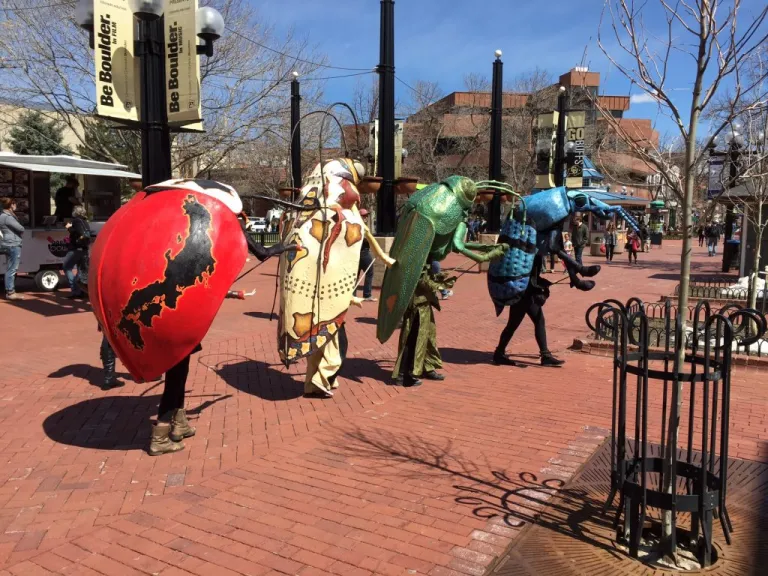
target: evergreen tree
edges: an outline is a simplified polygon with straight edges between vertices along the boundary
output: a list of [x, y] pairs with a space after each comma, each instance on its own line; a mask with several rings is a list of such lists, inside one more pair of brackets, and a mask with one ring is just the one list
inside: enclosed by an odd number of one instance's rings
[[[60, 122], [47, 119], [40, 111], [28, 111], [21, 114], [16, 124], [9, 132], [7, 140], [12, 152], [24, 155], [65, 155], [72, 154], [70, 150], [62, 144], [64, 127]], [[64, 175], [53, 172], [50, 176], [50, 187], [52, 192], [64, 185]]]
[[115, 128], [109, 123], [99, 118], [90, 118], [83, 122], [85, 141], [89, 143], [88, 149], [78, 144], [78, 152], [82, 157], [99, 161], [123, 164], [131, 171], [139, 172], [141, 163], [141, 139], [139, 131]]
[[63, 146], [63, 125], [55, 120], [48, 120], [40, 111], [29, 111], [22, 114], [13, 128], [9, 131], [8, 142], [11, 150], [16, 154], [31, 155], [50, 155], [71, 154], [70, 150]]

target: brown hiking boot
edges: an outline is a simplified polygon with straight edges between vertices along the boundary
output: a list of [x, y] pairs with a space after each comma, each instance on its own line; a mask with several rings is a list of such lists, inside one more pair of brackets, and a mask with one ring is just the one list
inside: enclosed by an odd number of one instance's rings
[[184, 449], [184, 444], [172, 441], [169, 436], [171, 426], [166, 423], [159, 423], [153, 426], [151, 440], [148, 453], [153, 456], [170, 453], [177, 452]]
[[188, 438], [194, 436], [196, 432], [196, 428], [190, 426], [184, 409], [178, 409], [174, 412], [171, 423], [170, 439], [175, 442], [179, 442], [185, 438]]

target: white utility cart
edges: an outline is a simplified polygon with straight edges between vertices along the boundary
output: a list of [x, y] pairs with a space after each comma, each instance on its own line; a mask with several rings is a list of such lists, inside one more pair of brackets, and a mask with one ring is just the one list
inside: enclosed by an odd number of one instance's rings
[[[94, 237], [106, 221], [120, 206], [120, 179], [140, 179], [141, 175], [127, 171], [124, 165], [89, 160], [68, 156], [31, 156], [0, 152], [0, 197], [12, 197], [17, 203], [16, 215], [25, 229], [22, 239], [22, 251], [18, 273], [32, 275], [39, 291], [54, 291], [59, 284], [64, 257], [67, 251], [68, 232], [64, 227], [64, 222], [55, 222], [52, 216], [52, 192], [50, 182], [50, 173], [72, 174], [80, 176], [83, 202], [93, 217], [90, 227]], [[6, 272], [6, 259], [0, 256], [0, 276]]]

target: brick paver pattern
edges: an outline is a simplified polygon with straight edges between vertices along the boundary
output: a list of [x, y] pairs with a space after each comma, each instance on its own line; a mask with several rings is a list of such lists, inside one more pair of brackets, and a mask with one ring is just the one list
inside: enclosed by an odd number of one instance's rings
[[[586, 294], [558, 284], [545, 308], [550, 347], [567, 361], [563, 369], [539, 368], [531, 323], [526, 319], [508, 350], [530, 366], [494, 368], [489, 360], [507, 316], [495, 317], [482, 273], [465, 273], [437, 316], [438, 336], [448, 379], [407, 390], [389, 384], [397, 338], [382, 346], [375, 338], [375, 303], [351, 311], [347, 326], [351, 348], [335, 398], [326, 401], [302, 398], [303, 364], [284, 370], [276, 356], [276, 322], [270, 322], [277, 264], [271, 261], [241, 280], [238, 286], [258, 290], [258, 296], [242, 302], [227, 300], [193, 362], [188, 388], [188, 410], [198, 433], [182, 452], [154, 459], [144, 452], [162, 384], [133, 384], [111, 392], [100, 391], [99, 332], [86, 304], [68, 302], [61, 295], [39, 294], [18, 305], [0, 302], [3, 342], [0, 357], [0, 576], [36, 574], [206, 576], [285, 574], [481, 575], [524, 526], [498, 510], [519, 506], [522, 518], [531, 518], [551, 493], [546, 482], [567, 480], [609, 432], [612, 372], [609, 359], [566, 351], [574, 337], [585, 335], [584, 311], [597, 300], [638, 296], [651, 302], [673, 291], [681, 243], [672, 241], [640, 257], [640, 265], [629, 267], [621, 256], [600, 272], [595, 290]], [[731, 457], [768, 460], [767, 374], [740, 367], [733, 375]], [[718, 263], [696, 248], [696, 271], [715, 271]], [[501, 502], [509, 482], [517, 484], [520, 502]], [[465, 268], [468, 262], [454, 255], [445, 264]]]

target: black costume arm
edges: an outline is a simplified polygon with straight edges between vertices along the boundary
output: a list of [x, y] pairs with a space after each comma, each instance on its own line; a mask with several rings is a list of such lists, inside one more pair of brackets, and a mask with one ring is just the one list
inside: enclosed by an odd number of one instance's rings
[[245, 224], [241, 222], [241, 227], [245, 237], [249, 252], [255, 256], [260, 262], [262, 262], [273, 256], [279, 255], [286, 251], [296, 249], [296, 245], [292, 245], [286, 246], [282, 243], [278, 243], [268, 248], [257, 242], [247, 232], [245, 228]]

